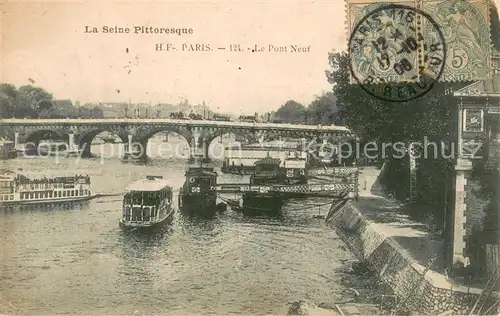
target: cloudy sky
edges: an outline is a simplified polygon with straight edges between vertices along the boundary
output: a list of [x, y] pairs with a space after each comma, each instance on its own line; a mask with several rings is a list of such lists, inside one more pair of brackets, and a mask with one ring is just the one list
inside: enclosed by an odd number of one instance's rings
[[[345, 49], [346, 41], [344, 0], [316, 1], [279, 0], [260, 2], [247, 0], [179, 1], [131, 3], [123, 2], [28, 2], [5, 3], [2, 8], [2, 56], [1, 81], [19, 85], [28, 84], [32, 81], [55, 95], [59, 100], [64, 98], [86, 102], [135, 102], [161, 102], [176, 103], [185, 98], [191, 103], [205, 102], [215, 110], [240, 114], [267, 111], [278, 107], [290, 98], [308, 104], [315, 96], [331, 89], [325, 78], [324, 72], [328, 67], [327, 53]], [[158, 28], [193, 28], [193, 34], [180, 36], [169, 34], [104, 34], [102, 28], [106, 27], [128, 27], [132, 33], [135, 26], [150, 26]], [[182, 51], [183, 46], [189, 50], [191, 44], [208, 44], [215, 50], [211, 52]], [[176, 51], [156, 51], [156, 46], [172, 44]], [[303, 47], [310, 52], [290, 52], [290, 44]], [[269, 45], [287, 48], [287, 52], [269, 52]], [[229, 52], [230, 44], [239, 44], [244, 52]], [[99, 33], [85, 33], [85, 26], [96, 27]], [[251, 52], [246, 48], [264, 47], [265, 52]]]

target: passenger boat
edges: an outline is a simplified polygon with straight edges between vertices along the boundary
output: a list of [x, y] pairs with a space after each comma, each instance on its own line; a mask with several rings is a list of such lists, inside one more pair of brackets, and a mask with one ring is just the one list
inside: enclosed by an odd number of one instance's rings
[[49, 204], [81, 201], [90, 199], [96, 196], [91, 194], [90, 185], [90, 177], [86, 175], [47, 177], [30, 178], [24, 175], [13, 172], [4, 169], [0, 176], [0, 205], [18, 205], [41, 204]]
[[127, 187], [126, 192], [123, 198], [122, 217], [119, 221], [119, 226], [126, 229], [140, 229], [151, 228], [160, 224], [165, 223], [171, 220], [175, 212], [175, 208], [173, 205], [173, 192], [169, 181], [165, 180], [160, 176], [147, 176], [146, 179], [142, 179], [131, 184]]
[[210, 214], [215, 212], [217, 196], [216, 191], [212, 190], [212, 186], [216, 186], [218, 175], [212, 167], [189, 167], [185, 174], [186, 180], [180, 192], [179, 199], [179, 203], [181, 208], [186, 211], [196, 211], [200, 213]]

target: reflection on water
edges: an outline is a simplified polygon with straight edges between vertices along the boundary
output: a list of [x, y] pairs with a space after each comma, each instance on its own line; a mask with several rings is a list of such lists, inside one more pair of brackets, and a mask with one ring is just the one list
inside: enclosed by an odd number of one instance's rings
[[[340, 278], [334, 271], [350, 254], [340, 248], [341, 241], [319, 220], [312, 217], [320, 212], [326, 214], [329, 205], [314, 207], [328, 201], [320, 199], [292, 200], [284, 205], [279, 217], [264, 215], [248, 216], [229, 210], [212, 218], [203, 218], [177, 213], [172, 223], [150, 233], [125, 232], [118, 228], [122, 202], [120, 197], [106, 197], [82, 203], [38, 209], [1, 210], [2, 255], [0, 259], [1, 282], [0, 297], [4, 303], [2, 312], [17, 310], [19, 314], [162, 314], [281, 314], [289, 301], [304, 299], [329, 302], [342, 300]], [[109, 158], [102, 164], [99, 158], [77, 160], [73, 158], [52, 157], [5, 161], [4, 167], [14, 170], [21, 168], [42, 172], [59, 169], [86, 172], [92, 177], [92, 191], [100, 193], [122, 192], [129, 183], [149, 175], [162, 175], [178, 189], [183, 183], [187, 160], [156, 159], [139, 163], [123, 163], [118, 159]], [[248, 178], [235, 175], [221, 175], [219, 182], [248, 181]]]

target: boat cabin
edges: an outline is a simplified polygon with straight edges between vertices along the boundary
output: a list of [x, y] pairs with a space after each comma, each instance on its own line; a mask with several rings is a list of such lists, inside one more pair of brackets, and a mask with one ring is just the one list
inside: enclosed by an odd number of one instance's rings
[[217, 185], [217, 180], [218, 174], [214, 170], [214, 168], [206, 167], [190, 167], [186, 172], [185, 193], [190, 194], [198, 194], [212, 192], [211, 187]]
[[268, 156], [268, 157], [262, 159], [255, 162], [255, 170], [250, 180], [250, 184], [264, 184], [279, 183], [280, 177], [280, 170], [281, 160], [279, 159], [272, 158]]
[[278, 173], [280, 168], [281, 161], [282, 160], [269, 157], [266, 157], [266, 158], [256, 161], [254, 165], [255, 165], [255, 174], [257, 175], [261, 175]]
[[283, 169], [285, 182], [292, 182], [297, 181], [301, 184], [307, 184], [307, 159], [298, 157], [294, 158], [289, 158], [283, 161]]
[[147, 178], [134, 182], [126, 188], [126, 193], [123, 199], [123, 217], [122, 219], [124, 223], [141, 222], [154, 222], [162, 220], [166, 215], [167, 211], [170, 207], [173, 199], [173, 195], [172, 188], [169, 181], [165, 180], [161, 177], [157, 176], [148, 176]]

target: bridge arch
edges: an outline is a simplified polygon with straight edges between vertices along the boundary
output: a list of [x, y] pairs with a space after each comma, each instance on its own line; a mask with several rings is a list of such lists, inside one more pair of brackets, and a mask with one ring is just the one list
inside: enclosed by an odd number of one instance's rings
[[120, 141], [124, 142], [127, 140], [122, 137], [124, 136], [117, 133], [111, 129], [95, 129], [97, 130], [92, 130], [85, 133], [79, 136], [81, 137], [75, 141], [77, 144], [79, 149], [83, 151], [82, 156], [85, 157], [90, 157], [91, 155], [91, 148], [92, 142], [94, 139], [96, 137], [100, 134], [104, 132], [108, 132], [117, 136], [122, 140]]
[[242, 131], [236, 131], [222, 130], [216, 132], [206, 139], [206, 143], [203, 145], [207, 147], [205, 150], [205, 154], [207, 158], [219, 160], [224, 160], [224, 154], [226, 146], [233, 146], [231, 145], [237, 146], [236, 142], [230, 143], [225, 144], [220, 142], [216, 142], [218, 139], [220, 137], [231, 134], [236, 136], [240, 136], [246, 139], [250, 143], [254, 143], [258, 142], [257, 137], [251, 133], [246, 133]]
[[[138, 135], [134, 135], [133, 142], [137, 142], [141, 144], [142, 158], [147, 158], [149, 153], [151, 152], [150, 141], [154, 136], [160, 133], [173, 133], [176, 135], [178, 135], [185, 141], [186, 145], [180, 144], [175, 148], [168, 148], [169, 151], [173, 151], [169, 154], [172, 155], [172, 154], [178, 158], [183, 157], [184, 149], [187, 144], [187, 151], [186, 155], [189, 156], [189, 150], [191, 145], [191, 141], [192, 136], [188, 132], [184, 132], [176, 128], [163, 127], [161, 128], [157, 128], [147, 132], [146, 134]], [[162, 156], [165, 154], [165, 147], [161, 145], [157, 152]], [[167, 142], [167, 146], [171, 147], [171, 143]], [[155, 152], [152, 156], [157, 156]]]
[[209, 136], [207, 140], [208, 145], [211, 145], [214, 140], [218, 137], [225, 136], [223, 135], [233, 134], [235, 135], [244, 137], [245, 139], [251, 143], [255, 143], [259, 141], [258, 140], [257, 137], [253, 134], [249, 132], [240, 131], [224, 130], [217, 130]]
[[55, 138], [64, 139], [66, 139], [67, 134], [60, 131], [58, 131], [50, 129], [40, 129], [29, 133], [25, 140], [26, 145], [27, 144], [34, 144], [37, 146], [44, 137], [44, 136], [48, 135], [55, 136]]
[[[57, 150], [62, 151], [68, 149], [68, 135], [63, 131], [46, 128], [42, 129], [36, 130], [26, 133], [21, 139], [24, 139], [24, 146], [25, 154], [32, 156], [40, 155], [40, 144], [43, 139], [47, 137], [49, 139], [54, 139], [64, 142], [57, 145]], [[54, 148], [51, 145], [50, 148]], [[48, 149], [48, 147], [45, 148]]]

